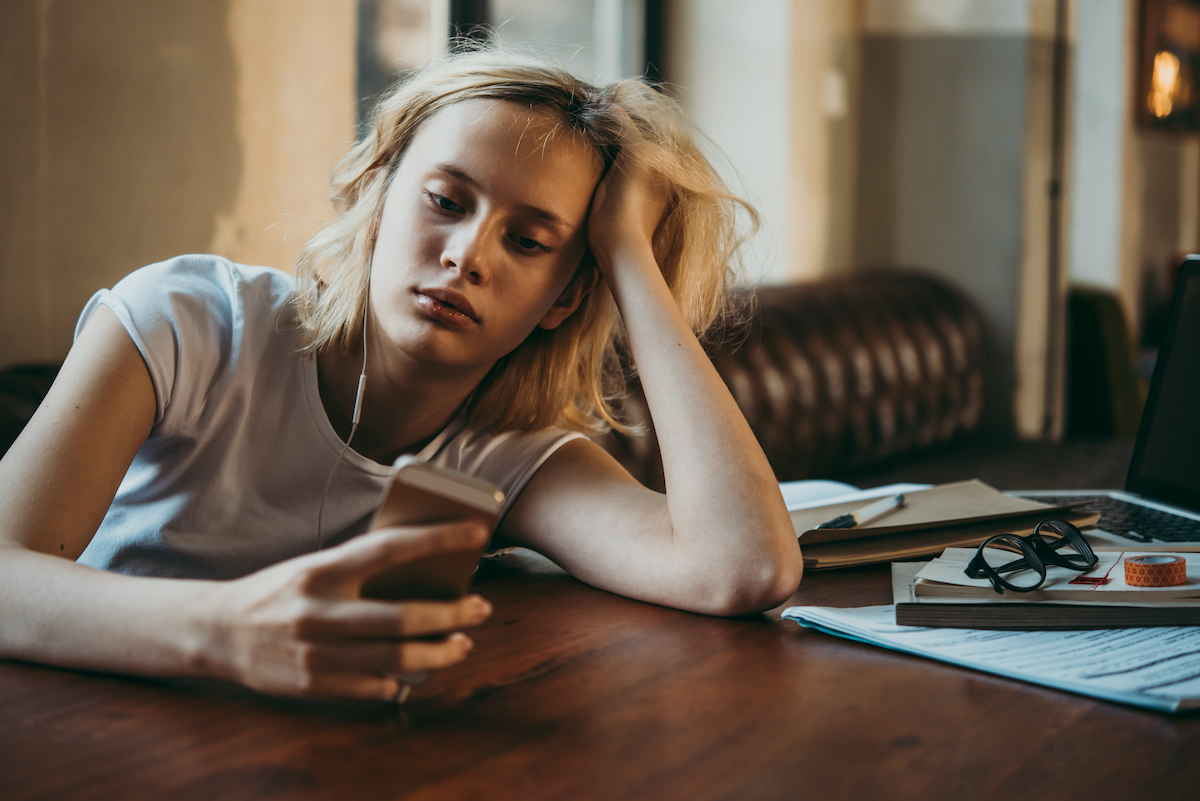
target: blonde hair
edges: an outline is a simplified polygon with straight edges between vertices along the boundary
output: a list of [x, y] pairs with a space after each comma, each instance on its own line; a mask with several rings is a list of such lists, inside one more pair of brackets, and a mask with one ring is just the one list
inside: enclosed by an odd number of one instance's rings
[[[567, 131], [594, 146], [607, 171], [623, 148], [621, 110], [638, 126], [643, 137], [632, 157], [643, 160], [668, 188], [671, 202], [652, 240], [654, 255], [682, 314], [698, 337], [726, 320], [740, 237], [738, 209], [747, 213], [752, 230], [759, 224], [756, 212], [728, 191], [696, 144], [679, 105], [664, 92], [633, 79], [594, 88], [566, 71], [535, 59], [487, 47], [446, 57], [396, 85], [375, 105], [367, 135], [336, 166], [331, 181], [331, 196], [339, 216], [308, 243], [298, 258], [296, 273], [302, 350], [310, 354], [334, 347], [348, 354], [361, 338], [371, 258], [388, 184], [420, 125], [439, 110], [462, 100], [479, 98], [517, 102], [559, 117]], [[590, 252], [585, 255], [571, 281], [596, 282], [574, 313], [553, 331], [536, 328], [516, 349], [499, 360], [474, 392], [468, 406], [469, 424], [499, 431], [560, 426], [578, 431], [629, 430], [619, 422], [611, 403], [624, 396], [627, 373], [620, 356], [627, 351], [615, 304]]]

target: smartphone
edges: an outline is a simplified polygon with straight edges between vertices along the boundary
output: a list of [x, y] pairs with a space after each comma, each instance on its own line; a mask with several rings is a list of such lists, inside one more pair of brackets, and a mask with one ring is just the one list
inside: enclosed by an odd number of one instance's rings
[[[402, 456], [395, 462], [380, 504], [371, 522], [369, 530], [392, 526], [428, 524], [468, 520], [477, 521], [491, 530], [504, 503], [504, 493], [492, 484], [454, 470], [425, 462], [411, 456]], [[484, 547], [478, 547], [442, 552], [390, 568], [368, 579], [363, 586], [363, 597], [390, 600], [452, 600], [466, 593], [474, 570]]]

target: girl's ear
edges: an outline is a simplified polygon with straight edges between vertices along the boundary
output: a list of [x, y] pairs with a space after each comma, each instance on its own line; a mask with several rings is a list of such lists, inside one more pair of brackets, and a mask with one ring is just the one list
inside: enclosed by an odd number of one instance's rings
[[568, 285], [561, 295], [547, 311], [539, 322], [537, 326], [548, 331], [556, 328], [576, 310], [586, 295], [595, 285], [598, 275], [598, 269], [594, 266], [584, 275], [575, 277]]

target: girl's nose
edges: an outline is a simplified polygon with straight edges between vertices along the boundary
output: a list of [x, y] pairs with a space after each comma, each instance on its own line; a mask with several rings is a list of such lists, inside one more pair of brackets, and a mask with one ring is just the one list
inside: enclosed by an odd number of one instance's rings
[[456, 270], [470, 283], [476, 285], [485, 283], [490, 276], [490, 267], [491, 255], [489, 251], [489, 241], [487, 227], [482, 220], [474, 225], [465, 225], [459, 228], [447, 243], [442, 256], [442, 265], [445, 269]]

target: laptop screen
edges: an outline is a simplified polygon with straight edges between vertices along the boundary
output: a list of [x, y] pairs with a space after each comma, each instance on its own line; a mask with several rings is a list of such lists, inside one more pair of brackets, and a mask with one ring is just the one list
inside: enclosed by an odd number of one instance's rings
[[1193, 257], [1184, 262], [1173, 296], [1163, 343], [1160, 349], [1126, 485], [1126, 489], [1157, 500], [1200, 511], [1200, 258]]

